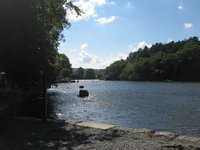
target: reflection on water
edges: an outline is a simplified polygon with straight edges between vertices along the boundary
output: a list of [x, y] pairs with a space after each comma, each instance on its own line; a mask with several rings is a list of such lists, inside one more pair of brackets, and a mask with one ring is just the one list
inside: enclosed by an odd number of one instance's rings
[[[120, 126], [132, 128], [147, 128], [155, 130], [172, 131], [181, 134], [197, 136], [200, 136], [200, 83], [175, 83], [153, 82], [140, 82], [118, 81], [113, 81], [83, 80], [78, 83], [59, 84], [57, 88], [53, 88], [49, 89], [49, 92], [53, 91], [58, 93], [50, 98], [55, 102], [55, 109], [58, 119], [73, 120], [92, 121], [117, 125]], [[80, 85], [84, 85], [89, 92], [89, 97], [83, 98], [78, 97], [79, 87]]]

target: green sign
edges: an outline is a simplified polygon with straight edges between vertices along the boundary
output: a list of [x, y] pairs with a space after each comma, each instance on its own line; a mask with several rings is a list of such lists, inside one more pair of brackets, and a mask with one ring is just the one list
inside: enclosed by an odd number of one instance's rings
[[5, 75], [7, 73], [3, 72], [0, 72], [0, 75]]

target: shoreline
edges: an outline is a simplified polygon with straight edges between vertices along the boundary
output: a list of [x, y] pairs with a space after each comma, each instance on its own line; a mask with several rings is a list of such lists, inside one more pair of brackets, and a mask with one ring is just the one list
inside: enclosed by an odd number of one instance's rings
[[32, 150], [36, 149], [47, 150], [55, 149], [76, 150], [86, 150], [97, 149], [101, 150], [114, 149], [112, 150], [119, 149], [123, 150], [136, 149], [145, 149], [152, 150], [156, 149], [171, 150], [181, 149], [188, 150], [200, 150], [200, 137], [195, 137], [185, 136], [179, 135], [175, 133], [158, 131], [154, 131], [147, 129], [137, 129], [125, 128], [106, 124], [102, 124], [93, 122], [86, 122], [74, 120], [61, 120], [57, 121], [53, 120], [48, 120], [47, 122], [43, 122], [39, 119], [25, 118], [14, 118], [12, 119], [2, 120], [0, 126], [0, 149], [7, 150], [13, 149], [20, 150], [24, 150], [28, 149]]

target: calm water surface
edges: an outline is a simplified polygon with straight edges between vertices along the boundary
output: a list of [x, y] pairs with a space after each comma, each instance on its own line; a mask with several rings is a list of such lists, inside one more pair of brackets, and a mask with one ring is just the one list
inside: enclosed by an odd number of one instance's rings
[[[109, 81], [87, 80], [83, 80], [78, 83], [59, 84], [57, 88], [52, 88], [48, 91], [58, 93], [50, 98], [55, 102], [55, 109], [58, 119], [72, 120], [93, 121], [102, 123], [113, 124], [119, 126], [133, 128], [145, 128], [164, 131], [170, 131], [185, 135], [200, 136], [200, 83], [179, 83], [151, 82], [141, 82], [119, 81]], [[77, 97], [80, 85], [84, 85], [89, 92], [89, 97], [85, 98]]]

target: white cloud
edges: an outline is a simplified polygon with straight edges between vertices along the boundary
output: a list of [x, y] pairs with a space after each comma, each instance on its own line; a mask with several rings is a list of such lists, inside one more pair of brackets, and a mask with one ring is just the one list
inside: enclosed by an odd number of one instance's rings
[[117, 16], [113, 16], [106, 18], [107, 17], [103, 18], [101, 18], [95, 20], [101, 24], [104, 24], [114, 22], [112, 21], [116, 20]]
[[104, 61], [101, 65], [101, 68], [106, 68], [107, 67], [114, 62], [119, 60], [121, 60], [116, 57], [112, 57], [110, 58], [109, 58], [105, 60]]
[[85, 43], [81, 45], [80, 48], [81, 49], [86, 49], [89, 45], [86, 43]]
[[76, 52], [78, 50], [76, 49], [71, 48], [70, 47], [69, 52]]
[[103, 59], [96, 55], [89, 53], [84, 50], [80, 50], [78, 54], [79, 56], [78, 58], [74, 58], [70, 59], [70, 62], [75, 66], [72, 66], [76, 68], [79, 67], [88, 68], [103, 69], [105, 68], [114, 62], [122, 59], [125, 59], [129, 56], [126, 54], [122, 53], [118, 53], [114, 56], [112, 56], [106, 59]]
[[185, 29], [189, 29], [192, 28], [193, 24], [191, 23], [185, 23], [184, 26]]
[[169, 43], [173, 41], [171, 38], [168, 38], [167, 41], [167, 43]]
[[146, 45], [149, 49], [152, 45], [145, 42], [146, 41], [142, 41], [138, 43], [134, 43], [133, 45], [129, 45], [129, 49], [130, 48], [132, 52], [138, 51], [138, 49], [142, 48], [143, 49]]
[[[72, 58], [68, 57], [70, 58], [70, 62], [74, 65], [72, 66], [76, 68], [78, 67], [89, 68], [99, 69], [103, 69], [107, 67], [114, 62], [119, 60], [124, 59], [125, 60], [128, 56], [128, 54], [119, 52], [106, 58], [100, 57], [94, 54], [90, 53], [85, 50], [89, 45], [86, 43], [85, 43], [80, 46], [80, 50], [79, 51], [76, 49], [71, 49], [72, 52], [73, 50], [76, 54], [76, 57], [78, 54], [78, 57]], [[136, 51], [140, 48], [144, 48], [145, 46], [149, 47], [153, 46], [152, 45], [145, 42], [146, 41], [143, 41], [130, 45], [131, 51]]]
[[117, 53], [117, 59], [122, 60], [120, 59], [125, 59], [129, 56], [127, 54], [121, 53]]
[[90, 44], [85, 43], [81, 45], [80, 44], [80, 48], [79, 52], [77, 49], [72, 49], [68, 50], [71, 52], [75, 52], [77, 57], [78, 54], [78, 57], [70, 58], [70, 62], [74, 65], [72, 66], [76, 68], [79, 67], [88, 68], [103, 69], [110, 65], [110, 64], [114, 62], [122, 59], [126, 59], [128, 56], [128, 54], [118, 52], [117, 54], [111, 56], [106, 59], [105, 58], [101, 58], [98, 56], [94, 54], [90, 53], [85, 50], [89, 45]]
[[131, 2], [127, 2], [126, 5], [127, 8], [131, 8], [132, 6]]
[[88, 20], [91, 17], [97, 17], [96, 8], [98, 6], [102, 6], [106, 4], [106, 0], [90, 0], [88, 1], [84, 0], [80, 0], [73, 3], [73, 4], [77, 6], [84, 12], [81, 16], [77, 16], [75, 12], [73, 11], [67, 11], [67, 18], [74, 21], [84, 20]]
[[101, 61], [98, 56], [91, 54], [83, 50], [81, 50], [79, 54], [80, 58], [79, 57], [79, 62], [84, 63], [94, 63], [95, 64], [100, 62]]
[[106, 0], [90, 0], [88, 1], [94, 4], [101, 5], [102, 5], [106, 4]]
[[182, 10], [183, 8], [182, 4], [181, 6], [180, 4], [178, 7], [179, 10]]
[[128, 54], [121, 53], [117, 53], [117, 54], [114, 58], [113, 56], [101, 62], [101, 65], [100, 63], [99, 68], [106, 68], [107, 67], [114, 62], [119, 60], [124, 59], [125, 60], [128, 56]]
[[116, 2], [111, 1], [110, 4], [115, 6], [116, 4]]

